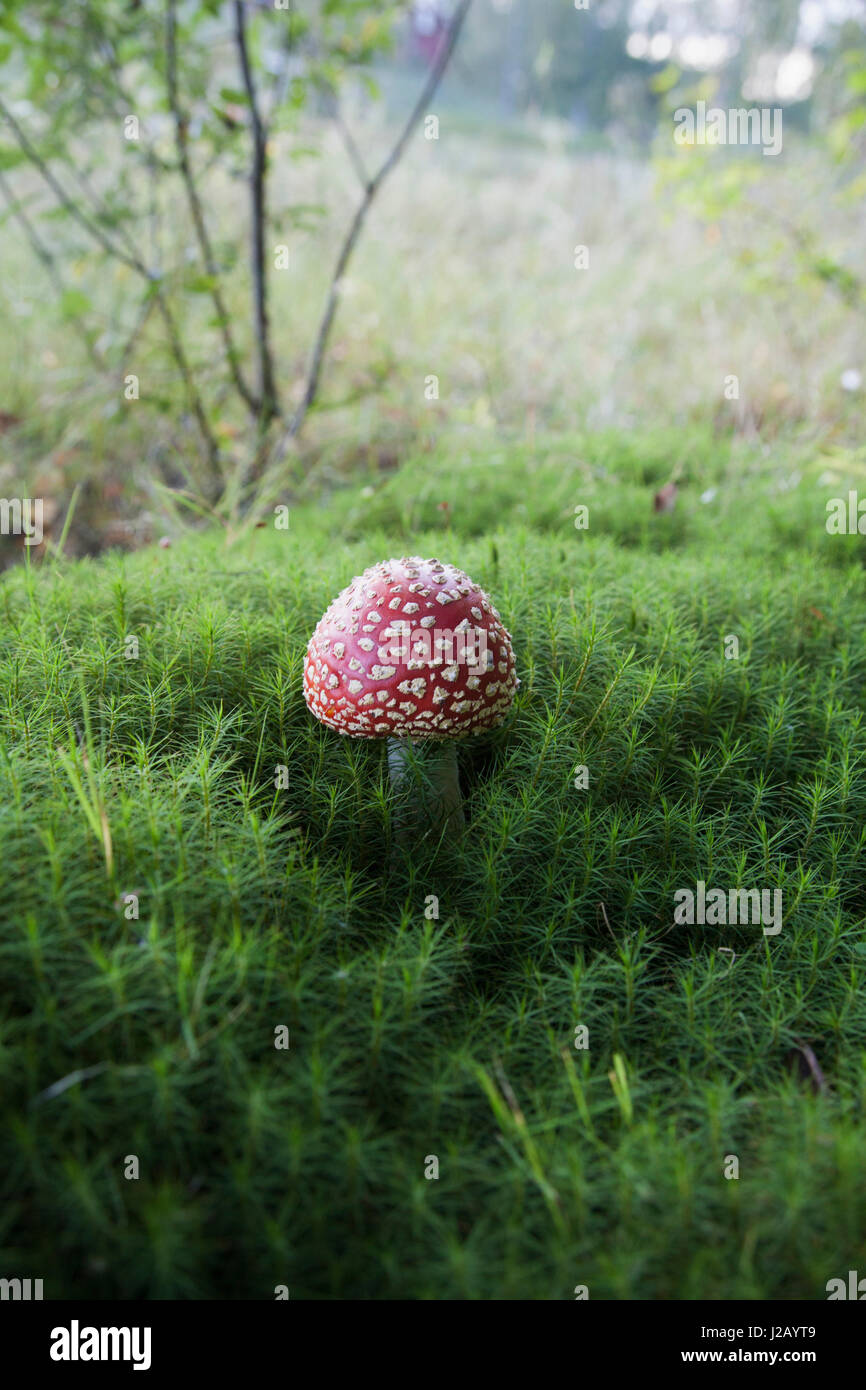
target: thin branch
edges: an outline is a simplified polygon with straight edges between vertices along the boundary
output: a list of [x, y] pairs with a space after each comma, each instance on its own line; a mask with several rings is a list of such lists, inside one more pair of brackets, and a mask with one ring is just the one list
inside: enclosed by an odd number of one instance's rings
[[[32, 250], [44, 267], [58, 297], [62, 298], [67, 292], [67, 287], [57, 267], [56, 259], [44, 243], [35, 227], [25, 212], [20, 200], [16, 196], [8, 182], [4, 173], [0, 170], [0, 190], [11, 214], [18, 223], [31, 246]], [[99, 370], [105, 370], [107, 364], [95, 347], [92, 337], [80, 316], [75, 315], [73, 320], [88, 354], [90, 360]]]
[[142, 268], [149, 279], [149, 273], [135, 259], [118, 248], [107, 236], [102, 228], [70, 198], [25, 133], [0, 96], [0, 113], [10, 126], [19, 146], [40, 174], [42, 178], [71, 217], [81, 225], [106, 253], [137, 272]]
[[[0, 170], [0, 190], [10, 210], [11, 215], [16, 219], [27, 237], [36, 256], [44, 266], [58, 297], [62, 297], [68, 289], [57, 267], [56, 259], [42, 241], [37, 229], [25, 213], [21, 200], [16, 197], [4, 173]], [[137, 320], [119, 355], [119, 365], [115, 370], [122, 382], [129, 356], [149, 317], [154, 305], [153, 296], [147, 296], [140, 307]], [[105, 358], [97, 349], [82, 319], [76, 315], [73, 320], [93, 364], [101, 371], [111, 371], [110, 367]]]
[[370, 183], [370, 179], [360, 152], [349, 127], [344, 120], [338, 104], [338, 99], [335, 93], [333, 118], [362, 188], [366, 192]]
[[126, 375], [126, 365], [136, 343], [143, 331], [151, 314], [154, 302], [151, 297], [146, 297], [139, 307], [138, 317], [120, 352], [120, 365], [119, 372], [121, 379]]
[[[151, 263], [156, 267], [161, 260], [160, 231], [161, 224], [158, 201], [159, 176], [178, 173], [177, 166], [170, 161], [162, 159], [155, 150], [152, 143], [147, 141], [142, 151], [149, 177], [150, 199], [149, 211], [150, 251]], [[126, 87], [123, 68], [113, 41], [107, 34], [103, 33], [96, 38], [99, 52], [104, 59], [106, 73], [112, 82], [114, 98], [111, 115], [121, 120], [136, 108], [136, 101]]]
[[185, 352], [177, 325], [159, 280], [135, 254], [125, 252], [110, 239], [99, 225], [72, 200], [0, 97], [0, 113], [10, 126], [20, 147], [69, 216], [84, 228], [106, 254], [134, 271], [146, 281], [165, 325], [172, 354], [185, 385], [190, 405], [205, 444], [212, 485], [217, 486], [220, 480], [219, 449], [207, 418], [206, 412]]
[[460, 0], [444, 44], [415, 105], [396, 143], [373, 177], [366, 185], [363, 198], [356, 211], [340, 249], [332, 277], [323, 316], [319, 328], [309, 368], [305, 390], [301, 401], [288, 427], [277, 442], [273, 459], [281, 458], [290, 441], [296, 437], [317, 394], [326, 350], [340, 296], [341, 282], [361, 232], [371, 205], [383, 183], [402, 157], [414, 128], [434, 97], [455, 48], [472, 0]]
[[[294, 23], [296, 16], [293, 0], [289, 1], [287, 31], [282, 47], [283, 62], [281, 71], [274, 72], [270, 86], [270, 99], [268, 105], [268, 122], [287, 97], [291, 78], [291, 60], [295, 46], [295, 28]], [[267, 3], [259, 3], [256, 7], [260, 10], [272, 11], [274, 0], [267, 0]]]
[[244, 379], [231, 329], [231, 322], [219, 283], [219, 271], [205, 223], [204, 215], [189, 156], [188, 139], [188, 120], [181, 108], [177, 78], [177, 0], [166, 0], [166, 71], [169, 103], [174, 121], [175, 144], [179, 166], [203, 262], [210, 281], [210, 294], [223, 340], [230, 373], [237, 391], [253, 414], [259, 413], [261, 403], [255, 397]]
[[235, 38], [245, 88], [250, 108], [253, 139], [253, 161], [250, 177], [252, 228], [251, 240], [255, 325], [259, 370], [260, 421], [264, 427], [279, 413], [270, 340], [265, 263], [267, 156], [267, 134], [262, 118], [248, 50], [246, 20], [243, 0], [234, 0]]

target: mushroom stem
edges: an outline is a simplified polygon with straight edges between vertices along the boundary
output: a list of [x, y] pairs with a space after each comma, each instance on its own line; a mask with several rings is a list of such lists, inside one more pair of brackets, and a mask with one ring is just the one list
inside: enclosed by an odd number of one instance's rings
[[429, 833], [438, 838], [444, 829], [449, 835], [465, 827], [455, 740], [413, 740], [405, 738], [388, 738], [388, 762], [391, 786], [397, 802], [395, 819], [400, 837], [425, 835]]

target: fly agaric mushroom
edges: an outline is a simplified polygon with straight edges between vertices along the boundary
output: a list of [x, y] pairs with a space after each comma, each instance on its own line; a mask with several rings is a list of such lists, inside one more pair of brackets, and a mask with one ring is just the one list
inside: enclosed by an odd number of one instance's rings
[[307, 647], [304, 671], [304, 696], [311, 713], [325, 725], [348, 737], [388, 740], [389, 775], [395, 792], [407, 781], [417, 753], [422, 746], [431, 790], [414, 806], [416, 820], [421, 812], [437, 831], [444, 823], [454, 827], [463, 823], [455, 739], [500, 724], [510, 706], [519, 682], [510, 638], [488, 596], [462, 571], [433, 559], [405, 558], [388, 560], [368, 568], [337, 596], [318, 624]]

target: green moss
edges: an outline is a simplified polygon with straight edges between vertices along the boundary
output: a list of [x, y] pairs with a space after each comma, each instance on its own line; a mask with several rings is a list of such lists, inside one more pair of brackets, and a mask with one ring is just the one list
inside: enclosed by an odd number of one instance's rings
[[[827, 1280], [865, 1262], [866, 940], [864, 930], [866, 596], [859, 538], [828, 538], [816, 488], [771, 495], [762, 474], [726, 490], [727, 456], [683, 450], [681, 493], [672, 515], [652, 513], [666, 448], [600, 439], [493, 457], [412, 462], [370, 499], [356, 489], [293, 515], [290, 533], [256, 532], [255, 547], [206, 535], [132, 557], [9, 572], [0, 585], [0, 1092], [2, 1096], [0, 1267], [45, 1280], [45, 1296], [269, 1298], [284, 1283], [293, 1297], [570, 1298], [579, 1283], [595, 1298], [818, 1298]], [[458, 854], [393, 859], [383, 748], [337, 738], [309, 718], [300, 691], [305, 640], [330, 598], [369, 562], [406, 550], [456, 561], [489, 590], [513, 636], [523, 686], [508, 724], [459, 750], [469, 825]], [[783, 889], [782, 932], [672, 926], [675, 888], [707, 884]], [[813, 1048], [828, 1083], [820, 1094], [791, 1074], [790, 1053], [800, 1042]], [[574, 531], [573, 507], [590, 505], [590, 530]], [[739, 1157], [739, 1180], [724, 1179], [726, 1154]], [[740, 658], [725, 661], [723, 641], [737, 634]], [[439, 1181], [424, 1179], [427, 1156], [439, 1157]], [[124, 1178], [126, 1156], [138, 1156], [140, 1179]], [[274, 788], [276, 765], [289, 767], [288, 789]], [[291, 1030], [288, 1051], [273, 1046], [280, 1025]], [[586, 790], [573, 786], [578, 764], [590, 771]], [[450, 530], [434, 503], [452, 502]], [[573, 1047], [581, 1023], [590, 1049]]]

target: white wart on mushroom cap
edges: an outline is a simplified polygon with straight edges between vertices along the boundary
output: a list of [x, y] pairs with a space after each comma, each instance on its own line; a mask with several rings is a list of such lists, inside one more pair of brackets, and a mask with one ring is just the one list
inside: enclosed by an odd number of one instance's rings
[[436, 560], [405, 556], [370, 567], [337, 596], [315, 629], [306, 653], [303, 688], [306, 702], [315, 717], [339, 733], [361, 738], [453, 738], [501, 723], [519, 685], [510, 637], [488, 596], [459, 569]]

